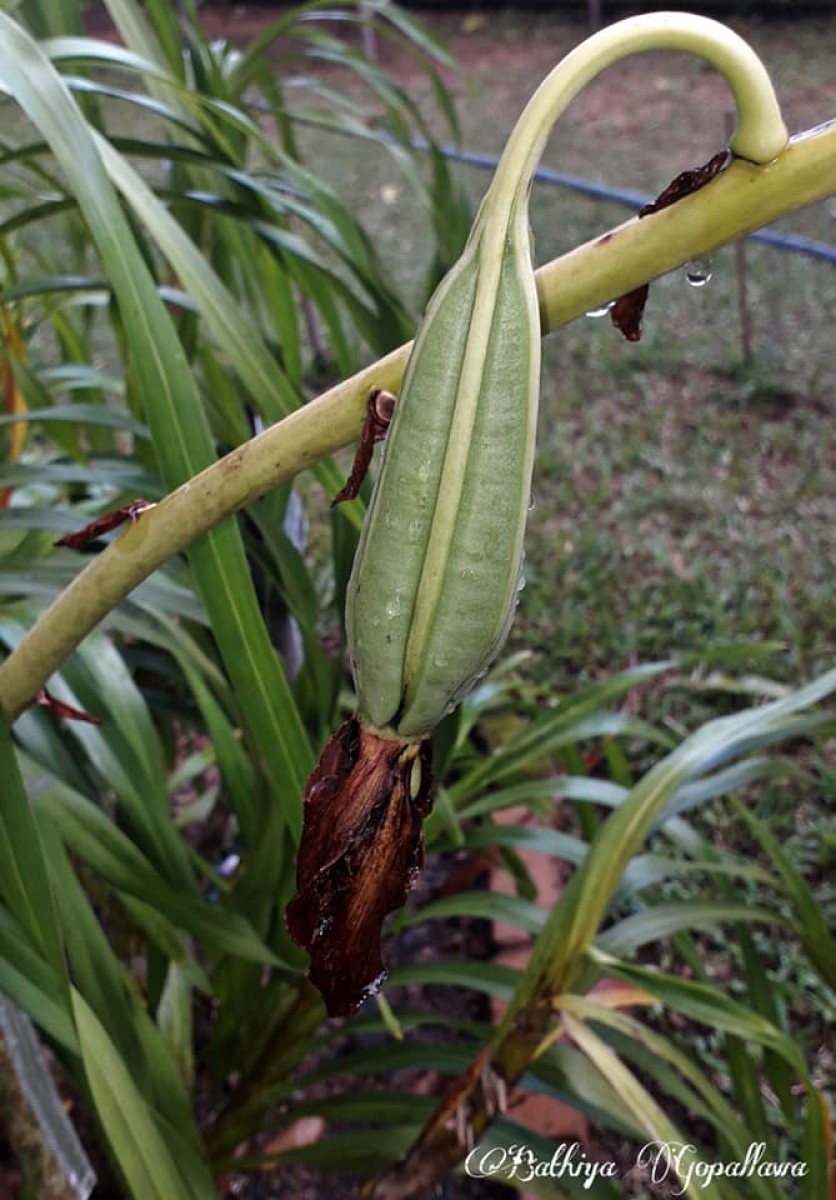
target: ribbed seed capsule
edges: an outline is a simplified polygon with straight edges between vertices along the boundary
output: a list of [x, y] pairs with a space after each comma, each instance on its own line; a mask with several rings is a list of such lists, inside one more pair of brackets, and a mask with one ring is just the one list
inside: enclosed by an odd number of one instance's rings
[[355, 561], [347, 602], [347, 630], [362, 718], [404, 737], [426, 735], [493, 659], [506, 633], [513, 610], [532, 465], [540, 360], [538, 307], [530, 253], [527, 211], [529, 185], [553, 121], [583, 86], [601, 70], [630, 53], [657, 48], [688, 49], [704, 55], [729, 77], [739, 109], [739, 123], [731, 142], [732, 151], [757, 162], [767, 161], [782, 149], [788, 137], [769, 79], [760, 61], [739, 37], [715, 22], [686, 14], [643, 15], [608, 27], [572, 52], [536, 91], [509, 140], [462, 257], [431, 301], [410, 359], [380, 475]]
[[361, 718], [406, 737], [426, 735], [489, 666], [506, 635], [513, 614], [531, 482], [540, 369], [540, 323], [524, 205], [519, 205], [497, 241], [494, 221], [477, 222], [465, 252], [429, 306], [413, 351], [387, 439], [384, 461], [364, 527], [348, 591], [346, 622]]
[[766, 162], [781, 151], [788, 137], [767, 74], [750, 49], [733, 33], [705, 18], [669, 13], [635, 17], [604, 29], [569, 55], [534, 94], [506, 148], [463, 254], [430, 302], [408, 366], [349, 585], [346, 622], [358, 694], [358, 712], [330, 739], [306, 787], [302, 847], [297, 862], [297, 893], [286, 910], [290, 935], [311, 954], [310, 974], [332, 1014], [348, 1013], [380, 984], [383, 970], [379, 944], [385, 915], [403, 902], [422, 860], [421, 825], [432, 803], [429, 733], [493, 660], [509, 628], [518, 587], [531, 482], [540, 362], [540, 321], [530, 254], [527, 207], [529, 185], [552, 123], [570, 100], [598, 72], [632, 51], [662, 48], [695, 50], [716, 64], [732, 82], [740, 115], [731, 150], [755, 162]]
[[384, 463], [365, 522], [348, 591], [346, 622], [358, 693], [358, 712], [330, 739], [306, 787], [302, 846], [297, 861], [297, 892], [286, 910], [289, 933], [311, 955], [310, 974], [333, 1016], [351, 1011], [381, 983], [380, 937], [385, 914], [402, 904], [423, 858], [421, 826], [432, 800], [429, 732], [493, 659], [507, 632], [515, 606], [532, 469], [540, 362], [540, 326], [524, 204], [504, 209], [502, 224], [478, 219], [463, 256], [432, 299], [416, 341], [388, 437]]

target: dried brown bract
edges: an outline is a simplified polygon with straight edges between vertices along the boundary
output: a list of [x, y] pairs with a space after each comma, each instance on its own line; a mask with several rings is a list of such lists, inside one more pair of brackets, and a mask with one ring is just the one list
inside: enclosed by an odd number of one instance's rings
[[699, 167], [685, 171], [676, 176], [654, 200], [640, 209], [637, 215], [642, 218], [664, 209], [705, 187], [731, 160], [731, 152], [725, 148], [716, 154], [706, 163]]
[[122, 507], [108, 512], [95, 519], [80, 529], [63, 537], [55, 542], [55, 546], [64, 546], [77, 550], [83, 550], [95, 540], [126, 523], [135, 523], [143, 513], [154, 507], [154, 503], [140, 498]]
[[422, 822], [433, 804], [429, 741], [403, 740], [383, 735], [352, 716], [328, 742], [305, 789], [303, 834], [297, 860], [297, 892], [287, 908], [287, 925], [292, 939], [310, 953], [309, 978], [322, 994], [330, 1016], [347, 1015], [380, 986], [385, 975], [380, 943], [383, 921], [388, 913], [402, 906], [423, 864]]
[[348, 480], [331, 502], [332, 508], [359, 495], [360, 488], [368, 472], [371, 462], [375, 443], [381, 440], [385, 437], [392, 419], [396, 398], [392, 393], [375, 387], [370, 393], [367, 412], [361, 432], [360, 439]]
[[[636, 215], [640, 219], [662, 210], [706, 186], [731, 160], [731, 152], [725, 147], [702, 166], [682, 172], [671, 181], [655, 200], [643, 206]], [[613, 324], [627, 340], [635, 342], [641, 339], [641, 322], [649, 293], [649, 285], [645, 284], [618, 298], [610, 311], [610, 318]]]
[[35, 701], [37, 705], [44, 707], [53, 713], [56, 717], [98, 725], [102, 724], [101, 719], [85, 712], [61, 701], [54, 696], [44, 687], [38, 691]]
[[611, 322], [623, 335], [629, 341], [635, 342], [640, 340], [641, 334], [641, 321], [649, 293], [649, 285], [645, 284], [620, 297], [611, 308], [610, 313]]
[[[508, 1088], [505, 1080], [491, 1064], [491, 1046], [485, 1046], [462, 1074], [448, 1084], [434, 1112], [403, 1159], [365, 1189], [363, 1195], [371, 1200], [401, 1200], [405, 1197], [430, 1195], [440, 1174], [439, 1166], [442, 1162], [451, 1167], [476, 1144], [490, 1121], [497, 1115], [503, 1115], [508, 1109]], [[424, 1153], [428, 1146], [432, 1146], [432, 1154]]]

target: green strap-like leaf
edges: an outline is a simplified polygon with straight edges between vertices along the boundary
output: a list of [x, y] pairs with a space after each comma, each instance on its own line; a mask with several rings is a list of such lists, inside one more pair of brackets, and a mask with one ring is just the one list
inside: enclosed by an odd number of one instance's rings
[[599, 939], [599, 945], [608, 952], [620, 956], [633, 954], [637, 948], [680, 931], [707, 928], [731, 921], [761, 922], [768, 927], [786, 927], [787, 923], [771, 910], [741, 903], [700, 901], [688, 901], [654, 905], [620, 921], [607, 930]]
[[61, 981], [68, 987], [61, 935], [49, 871], [37, 826], [18, 766], [9, 728], [0, 722], [0, 877], [0, 895], [11, 913], [28, 933], [42, 956]]
[[187, 1187], [155, 1123], [132, 1078], [129, 1068], [119, 1055], [98, 1019], [81, 995], [73, 991], [73, 1008], [86, 1076], [105, 1134], [132, 1196], [137, 1200], [195, 1200], [197, 1194]]
[[798, 925], [799, 934], [809, 957], [824, 981], [832, 988], [836, 987], [836, 941], [815, 896], [777, 839], [765, 824], [738, 802], [735, 807], [770, 858], [779, 876], [785, 892], [792, 906]]
[[[650, 1141], [673, 1146], [682, 1145], [685, 1139], [648, 1092], [608, 1045], [583, 1022], [564, 1014], [563, 1020], [573, 1041], [582, 1050], [630, 1108]], [[686, 1174], [682, 1180], [685, 1194], [691, 1197], [704, 1196], [709, 1200], [722, 1200], [718, 1186], [698, 1177], [692, 1179]], [[699, 1159], [697, 1154], [685, 1152], [680, 1160], [686, 1170]]]
[[803, 1080], [807, 1081], [807, 1071], [800, 1047], [791, 1037], [741, 1003], [732, 999], [710, 985], [619, 962], [611, 962], [602, 957], [608, 971], [626, 979], [654, 995], [669, 1008], [682, 1013], [715, 1029], [720, 1029], [743, 1039], [770, 1048], [785, 1059]]
[[[102, 159], [106, 142], [97, 142], [72, 97], [48, 59], [30, 37], [5, 14], [0, 14], [0, 79], [32, 119], [50, 145], [85, 216], [116, 297], [129, 348], [136, 385], [151, 429], [162, 475], [168, 487], [176, 487], [215, 458], [207, 421], [182, 349], [106, 173]], [[212, 621], [213, 629], [251, 730], [271, 776], [276, 797], [281, 796], [286, 820], [297, 830], [300, 823], [299, 797], [313, 758], [305, 732], [259, 611], [241, 542], [234, 524], [227, 523], [197, 543], [191, 554], [198, 585]], [[121, 157], [110, 152], [110, 165]]]
[[59, 781], [34, 768], [32, 775], [38, 786], [37, 808], [39, 816], [51, 822], [67, 846], [115, 888], [147, 904], [178, 928], [187, 929], [217, 953], [239, 956], [251, 961], [276, 964], [276, 959], [256, 935], [248, 922], [239, 914], [211, 903], [193, 892], [176, 890], [155, 870], [143, 854], [103, 811]]
[[799, 1186], [798, 1200], [820, 1200], [827, 1195], [832, 1186], [833, 1131], [826, 1095], [811, 1086], [808, 1090], [807, 1108], [804, 1122], [802, 1146], [804, 1162], [808, 1170]]
[[28, 1014], [37, 1025], [59, 1045], [72, 1053], [78, 1053], [78, 1045], [71, 1017], [57, 997], [61, 987], [39, 958], [32, 953], [26, 938], [21, 930], [17, 943], [9, 949], [9, 927], [4, 924], [0, 908], [0, 992]]
[[821, 721], [820, 714], [804, 712], [836, 690], [836, 669], [778, 701], [707, 723], [649, 771], [602, 826], [581, 866], [568, 884], [540, 934], [520, 988], [502, 1023], [505, 1028], [513, 1023], [514, 1016], [540, 990], [565, 989], [596, 934], [613, 895], [629, 863], [672, 796], [682, 786], [753, 750], [815, 731]]
[[[717, 1130], [721, 1144], [727, 1151], [724, 1157], [743, 1162], [752, 1139], [752, 1129], [702, 1070], [689, 1053], [680, 1049], [670, 1038], [656, 1032], [626, 1012], [611, 1009], [588, 997], [572, 995], [560, 998], [559, 1007], [595, 1025], [607, 1042], [611, 1041], [623, 1057], [629, 1058], [645, 1076], [649, 1076], [685, 1105], [690, 1113], [712, 1122]], [[751, 1179], [752, 1200], [777, 1200], [779, 1193], [768, 1180]]]

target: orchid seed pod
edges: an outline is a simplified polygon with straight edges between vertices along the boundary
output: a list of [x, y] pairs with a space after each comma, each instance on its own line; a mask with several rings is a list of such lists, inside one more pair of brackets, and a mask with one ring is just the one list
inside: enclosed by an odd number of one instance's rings
[[705, 56], [727, 75], [738, 104], [739, 121], [731, 149], [758, 162], [775, 158], [788, 139], [767, 74], [751, 49], [726, 27], [704, 18], [672, 13], [627, 19], [590, 38], [562, 62], [535, 93], [512, 134], [462, 254], [430, 302], [416, 340], [387, 439], [384, 461], [367, 516], [348, 591], [346, 623], [361, 718], [405, 737], [426, 736], [489, 667], [509, 630], [518, 591], [535, 444], [540, 368], [540, 319], [531, 253], [528, 200], [532, 177], [553, 121], [587, 81], [617, 59], [646, 48], [689, 49]]
[[525, 206], [524, 202], [500, 241], [478, 224], [462, 256], [432, 300], [412, 355], [387, 439], [384, 462], [362, 533], [347, 595], [346, 624], [361, 716], [371, 724], [406, 737], [426, 736], [488, 666], [508, 631], [517, 591], [534, 453], [540, 364], [539, 312], [529, 249]]
[[442, 282], [427, 308], [408, 365], [349, 583], [345, 623], [358, 697], [358, 713], [330, 740], [306, 788], [303, 842], [297, 865], [297, 894], [287, 910], [290, 935], [312, 953], [311, 975], [332, 1014], [349, 1012], [381, 982], [383, 967], [378, 944], [384, 916], [402, 903], [422, 861], [421, 824], [432, 800], [427, 739], [436, 725], [490, 666], [508, 633], [518, 592], [534, 455], [540, 371], [540, 317], [531, 252], [528, 201], [532, 178], [553, 123], [573, 97], [600, 71], [633, 52], [655, 49], [689, 50], [706, 58], [725, 75], [734, 93], [739, 117], [730, 151], [759, 164], [777, 157], [788, 138], [768, 75], [751, 48], [718, 22], [686, 14], [661, 13], [624, 20], [591, 37], [559, 64], [536, 91], [512, 133], [460, 259]]

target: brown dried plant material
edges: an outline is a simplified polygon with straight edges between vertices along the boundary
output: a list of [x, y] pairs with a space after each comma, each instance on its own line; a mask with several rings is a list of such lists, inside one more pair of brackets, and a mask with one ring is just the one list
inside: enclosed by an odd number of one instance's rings
[[55, 542], [55, 546], [66, 546], [73, 549], [81, 550], [106, 533], [128, 522], [135, 523], [143, 513], [154, 507], [154, 503], [141, 499], [137, 499], [122, 507], [103, 514], [78, 530], [63, 537]]
[[699, 167], [682, 172], [671, 181], [655, 200], [642, 207], [637, 214], [640, 219], [666, 208], [703, 188], [728, 165], [732, 157], [729, 149], [725, 148], [716, 154], [706, 163]]
[[46, 688], [41, 688], [37, 694], [35, 701], [37, 705], [47, 708], [57, 717], [71, 720], [75, 720], [97, 725], [102, 723], [99, 717], [94, 716], [61, 701], [50, 693]]
[[381, 440], [385, 437], [392, 419], [396, 398], [392, 393], [375, 387], [370, 393], [367, 414], [362, 427], [360, 439], [349, 477], [345, 485], [330, 503], [332, 508], [345, 501], [356, 498], [370, 467], [375, 443]]
[[[662, 210], [705, 187], [731, 161], [731, 152], [725, 147], [702, 166], [682, 172], [671, 181], [655, 200], [643, 206], [636, 215], [640, 219]], [[637, 342], [641, 337], [641, 322], [649, 293], [649, 285], [645, 284], [618, 298], [610, 311], [610, 320], [628, 341]]]
[[388, 913], [402, 906], [423, 864], [422, 823], [432, 805], [430, 741], [400, 740], [366, 726], [356, 716], [347, 721], [328, 742], [305, 788], [303, 834], [297, 860], [297, 892], [287, 908], [287, 926], [293, 941], [310, 953], [309, 978], [322, 994], [330, 1016], [348, 1015], [379, 988], [386, 974], [380, 944], [383, 921]]
[[485, 1046], [474, 1059], [464, 1073], [451, 1081], [445, 1089], [436, 1109], [403, 1159], [378, 1179], [370, 1182], [363, 1191], [364, 1200], [404, 1200], [409, 1197], [431, 1195], [440, 1177], [475, 1146], [488, 1124], [495, 1116], [504, 1114], [508, 1110], [509, 1098], [506, 1082], [490, 1063], [491, 1046]]
[[[13, 366], [14, 362], [25, 364], [27, 360], [27, 348], [20, 322], [8, 306], [0, 310], [0, 404], [7, 416], [23, 416], [27, 410], [27, 404]], [[29, 425], [24, 421], [16, 421], [8, 425], [8, 439], [5, 456], [7, 464], [15, 464], [19, 459], [25, 446]], [[0, 508], [6, 507], [14, 490], [14, 485], [0, 488]]]
[[645, 284], [619, 298], [610, 309], [610, 318], [612, 323], [623, 335], [628, 341], [635, 342], [639, 341], [641, 337], [641, 321], [649, 293], [649, 285]]

